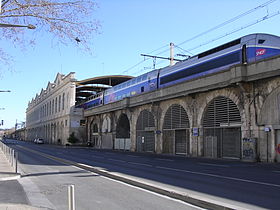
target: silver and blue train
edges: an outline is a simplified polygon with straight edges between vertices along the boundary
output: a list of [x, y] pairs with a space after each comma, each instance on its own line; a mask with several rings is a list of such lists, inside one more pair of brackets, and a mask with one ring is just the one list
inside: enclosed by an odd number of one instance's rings
[[185, 61], [179, 62], [174, 65], [155, 70], [149, 72], [112, 87], [91, 97], [90, 99], [83, 104], [78, 106], [87, 109], [118, 101], [128, 97], [132, 97], [137, 95], [173, 85], [175, 84], [207, 75], [227, 69], [232, 66], [238, 64], [249, 64], [264, 59], [275, 56], [280, 54], [280, 37], [273, 35], [257, 33], [245, 36], [194, 56], [189, 58]]

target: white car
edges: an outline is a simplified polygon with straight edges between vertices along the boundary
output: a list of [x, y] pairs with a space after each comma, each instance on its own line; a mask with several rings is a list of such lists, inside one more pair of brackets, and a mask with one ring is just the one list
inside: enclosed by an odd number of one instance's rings
[[38, 138], [34, 140], [34, 143], [39, 144], [44, 144], [44, 140], [42, 138]]

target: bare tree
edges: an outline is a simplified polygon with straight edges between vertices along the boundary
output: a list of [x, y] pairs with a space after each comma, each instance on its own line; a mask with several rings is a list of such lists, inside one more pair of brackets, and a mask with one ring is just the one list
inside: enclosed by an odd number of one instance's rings
[[[2, 6], [0, 14], [0, 23], [8, 24], [25, 25], [31, 24], [36, 26], [35, 33], [42, 33], [47, 32], [53, 35], [59, 43], [67, 44], [68, 43], [79, 43], [79, 48], [91, 51], [90, 43], [92, 35], [99, 31], [99, 22], [92, 17], [97, 6], [94, 0], [2, 0]], [[0, 28], [1, 39], [10, 40], [18, 46], [24, 47], [27, 44], [33, 43], [35, 40], [29, 36], [25, 36], [29, 29], [16, 27], [4, 28]], [[3, 49], [0, 49], [0, 60], [3, 62], [8, 59], [7, 55]]]

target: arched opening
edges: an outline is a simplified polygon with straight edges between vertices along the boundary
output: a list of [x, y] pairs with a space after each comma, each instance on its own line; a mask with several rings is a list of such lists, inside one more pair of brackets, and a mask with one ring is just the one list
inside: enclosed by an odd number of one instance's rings
[[113, 139], [111, 129], [111, 120], [109, 116], [106, 116], [103, 120], [102, 125], [101, 142], [101, 147], [105, 149], [113, 149]]
[[137, 120], [136, 129], [136, 143], [137, 151], [140, 152], [154, 152], [155, 150], [155, 122], [153, 114], [147, 110], [143, 110], [140, 114]]
[[203, 148], [204, 156], [209, 157], [218, 158], [241, 158], [241, 118], [240, 113], [236, 104], [230, 99], [225, 97], [220, 96], [213, 99], [209, 104], [204, 114], [203, 121], [203, 131], [204, 141]]
[[90, 142], [91, 142], [93, 147], [98, 147], [98, 138], [99, 136], [98, 131], [98, 127], [97, 123], [92, 122], [90, 126]]
[[190, 140], [189, 138], [190, 134], [189, 127], [190, 129], [189, 121], [187, 113], [183, 107], [177, 104], [175, 104], [170, 107], [169, 108], [166, 113], [164, 118], [163, 129], [163, 153], [173, 154], [184, 155], [188, 154], [189, 148], [189, 144]]
[[121, 114], [118, 120], [116, 128], [116, 138], [114, 143], [114, 147], [115, 149], [119, 149], [130, 150], [131, 145], [130, 132], [130, 125], [129, 120], [126, 114]]

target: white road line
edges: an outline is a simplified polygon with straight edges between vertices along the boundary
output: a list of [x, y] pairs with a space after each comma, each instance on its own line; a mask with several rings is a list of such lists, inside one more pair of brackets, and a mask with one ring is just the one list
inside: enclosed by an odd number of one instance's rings
[[219, 175], [212, 174], [199, 172], [185, 170], [172, 168], [156, 166], [156, 168], [164, 169], [169, 170], [182, 172], [194, 174], [200, 175], [213, 177], [226, 179], [231, 180], [244, 182], [256, 184], [263, 185], [267, 186], [280, 187], [280, 185], [276, 184], [261, 182], [244, 179], [231, 177], [230, 177]]
[[106, 157], [101, 156], [91, 155], [91, 157], [103, 159]]
[[151, 167], [153, 166], [149, 164], [138, 163], [134, 162], [127, 162], [127, 163], [137, 165], [139, 165]]
[[200, 165], [214, 166], [221, 167], [230, 167], [227, 165], [216, 164], [202, 163], [197, 163]]
[[137, 157], [138, 158], [140, 156], [132, 155], [128, 155], [126, 156], [133, 157]]
[[113, 159], [109, 158], [108, 160], [118, 162], [126, 163], [126, 161], [122, 160]]
[[174, 160], [168, 159], [158, 158], [154, 158], [157, 160], [165, 161], [174, 162]]

